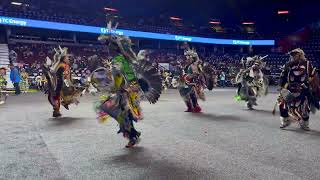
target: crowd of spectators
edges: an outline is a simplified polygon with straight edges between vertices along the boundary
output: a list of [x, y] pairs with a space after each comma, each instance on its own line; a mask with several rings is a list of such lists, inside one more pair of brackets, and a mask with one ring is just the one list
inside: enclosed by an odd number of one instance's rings
[[[54, 53], [53, 49], [58, 47], [53, 45], [35, 44], [15, 44], [9, 46], [11, 50], [15, 51], [17, 54], [17, 60], [18, 64], [25, 69], [28, 74], [35, 76], [41, 75], [41, 67], [45, 61], [47, 56], [52, 58]], [[217, 73], [224, 71], [226, 74], [226, 81], [233, 79], [238, 71], [240, 70], [241, 66], [240, 62], [243, 55], [237, 54], [228, 54], [218, 55], [214, 53], [207, 53], [203, 54], [199, 53], [201, 58], [205, 63], [209, 63], [213, 66]], [[90, 56], [97, 55], [104, 58], [109, 58], [107, 50], [104, 50], [100, 47], [73, 47], [69, 46], [69, 51], [71, 55], [72, 65], [72, 69], [76, 76], [82, 76], [82, 74], [86, 74], [86, 72], [88, 65], [88, 60]], [[149, 59], [158, 64], [165, 63], [169, 64], [170, 70], [174, 71], [182, 64], [185, 59], [182, 50], [151, 50]], [[281, 71], [281, 66], [288, 60], [288, 56], [282, 55], [271, 54], [266, 60], [268, 65], [267, 68], [271, 71], [270, 74], [274, 76], [278, 76]]]
[[[53, 49], [58, 47], [57, 45], [47, 44], [25, 43], [16, 43], [12, 44], [9, 44], [9, 48], [16, 58], [16, 62], [17, 62], [20, 69], [23, 69], [34, 79], [43, 75], [42, 71], [42, 67], [46, 60], [46, 57], [52, 58], [54, 54], [54, 50]], [[71, 65], [73, 76], [78, 78], [82, 78], [89, 74], [88, 67], [89, 60], [91, 56], [96, 55], [105, 59], [109, 58], [108, 51], [101, 46], [91, 46], [93, 47], [85, 46], [67, 46], [71, 57]], [[200, 54], [200, 56], [203, 61], [204, 62], [212, 64], [215, 68], [217, 73], [224, 71], [226, 74], [226, 78], [229, 79], [234, 78], [234, 77], [240, 68], [240, 55], [216, 55], [212, 53], [205, 54]], [[171, 71], [177, 70], [180, 65], [184, 63], [185, 58], [183, 54], [183, 50], [150, 50], [149, 59], [155, 63], [161, 68], [161, 63], [168, 63]]]
[[[16, 43], [8, 45], [12, 52], [15, 52], [16, 60], [20, 69], [24, 69], [32, 79], [36, 79], [42, 76], [42, 65], [45, 63], [46, 57], [52, 58], [54, 53], [54, 48], [57, 48], [57, 45], [39, 44]], [[86, 47], [76, 46], [67, 46], [70, 54], [72, 72], [73, 77], [80, 79], [86, 77], [90, 72], [88, 67], [90, 62], [90, 56], [97, 55], [104, 59], [111, 58], [108, 53], [108, 51], [99, 46]], [[231, 82], [239, 71], [241, 67], [241, 55], [237, 54], [228, 54], [218, 55], [214, 53], [199, 53], [200, 57], [204, 63], [208, 63], [212, 65], [218, 78], [223, 71], [225, 74], [227, 85], [231, 85]], [[177, 73], [182, 64], [184, 64], [185, 59], [183, 50], [149, 50], [148, 58], [154, 63], [157, 64], [160, 69], [164, 68], [160, 65], [163, 63], [168, 64], [169, 70], [173, 75]]]
[[[46, 61], [46, 57], [53, 58], [54, 52], [54, 48], [58, 48], [58, 45], [47, 44], [29, 43], [15, 43], [10, 45], [9, 43], [10, 55], [14, 57], [14, 60], [20, 70], [24, 70], [29, 75], [30, 83], [31, 85], [38, 86], [37, 80], [41, 80], [43, 74], [42, 67]], [[96, 46], [92, 47], [88, 46], [62, 46], [67, 47], [70, 54], [72, 72], [72, 76], [77, 79], [83, 78], [90, 73], [88, 70], [88, 60], [90, 56], [97, 55], [108, 59], [108, 55], [107, 51], [100, 46]]]
[[124, 29], [152, 32], [162, 33], [167, 34], [177, 34], [191, 36], [202, 36], [220, 38], [228, 38], [251, 39], [261, 39], [265, 38], [259, 33], [247, 33], [237, 27], [227, 28], [229, 33], [224, 33], [216, 32], [209, 26], [198, 27], [191, 24], [190, 25], [186, 24], [183, 25], [178, 22], [172, 21], [169, 20], [169, 17], [165, 17], [161, 15], [158, 17], [149, 17], [125, 18], [114, 18], [119, 16], [117, 15], [110, 15], [106, 17], [105, 13], [91, 12], [91, 17], [84, 13], [74, 12], [70, 10], [64, 9], [57, 11], [54, 7], [50, 8], [40, 8], [33, 4], [25, 4], [21, 6], [18, 6], [7, 3], [1, 8], [0, 4], [0, 16], [14, 17], [49, 21], [67, 23], [85, 25], [100, 26], [106, 26], [106, 21], [111, 20], [119, 22], [119, 28]]
[[[18, 62], [20, 67], [26, 70], [29, 75], [35, 77], [42, 76], [41, 67], [45, 61], [46, 57], [52, 58], [54, 54], [54, 48], [57, 48], [60, 43], [54, 42], [50, 42], [32, 41], [26, 42], [13, 41], [9, 43], [10, 54], [14, 54], [16, 57], [16, 62]], [[72, 63], [72, 71], [75, 77], [81, 78], [82, 77], [89, 73], [88, 70], [89, 57], [95, 55], [104, 59], [111, 58], [108, 53], [108, 50], [106, 46], [87, 44], [82, 44], [64, 43], [62, 47], [68, 47]], [[226, 77], [226, 82], [232, 81], [241, 67], [241, 58], [250, 55], [239, 52], [235, 53], [205, 51], [200, 48], [198, 50], [198, 54], [204, 63], [209, 63], [213, 66], [218, 77], [222, 71], [224, 72]], [[167, 67], [174, 73], [183, 62], [185, 59], [183, 50], [175, 48], [171, 48], [169, 49], [155, 49], [149, 50], [149, 59], [161, 67], [161, 63], [166, 63]], [[279, 52], [270, 52], [261, 54], [262, 56], [269, 55], [265, 60], [267, 64], [266, 71], [270, 77], [273, 77], [270, 82], [274, 82], [281, 73], [281, 67], [288, 61], [289, 57], [287, 54]], [[311, 61], [313, 65], [319, 69], [320, 63], [318, 59], [320, 54], [319, 45], [320, 33], [315, 32], [311, 39], [300, 47], [305, 50], [307, 59]]]

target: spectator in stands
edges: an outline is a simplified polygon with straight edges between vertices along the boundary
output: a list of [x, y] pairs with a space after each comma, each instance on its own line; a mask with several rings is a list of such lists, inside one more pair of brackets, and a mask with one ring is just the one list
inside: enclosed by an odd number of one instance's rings
[[12, 49], [9, 53], [9, 57], [10, 61], [15, 62], [17, 61], [17, 53], [13, 50]]
[[21, 93], [20, 90], [20, 86], [19, 84], [21, 80], [20, 74], [18, 70], [19, 69], [15, 67], [11, 61], [10, 66], [11, 71], [10, 74], [10, 79], [12, 82], [14, 86], [15, 90], [15, 94], [18, 95]]
[[225, 88], [225, 84], [226, 76], [224, 71], [221, 71], [220, 76], [220, 87], [221, 87]]

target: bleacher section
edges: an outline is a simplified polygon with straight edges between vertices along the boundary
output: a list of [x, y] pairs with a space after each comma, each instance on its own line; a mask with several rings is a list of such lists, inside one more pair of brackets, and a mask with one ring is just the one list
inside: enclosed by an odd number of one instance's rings
[[10, 62], [9, 57], [9, 49], [7, 44], [0, 44], [0, 67], [5, 67], [7, 70], [7, 80], [9, 83], [7, 84], [7, 88], [13, 88], [12, 82], [11, 84], [9, 80], [10, 79], [9, 76], [10, 72], [9, 74], [10, 68], [9, 70], [8, 66]]
[[6, 44], [0, 44], [0, 66], [5, 66], [7, 67], [9, 63], [9, 52], [8, 45]]
[[[294, 48], [300, 48], [304, 50], [306, 54], [306, 58], [311, 62], [313, 66], [318, 68], [319, 70], [320, 62], [320, 31], [318, 30], [314, 30], [310, 39], [303, 44], [299, 46], [297, 44]], [[289, 56], [283, 53], [272, 53], [274, 54], [269, 54], [269, 55], [266, 59], [266, 60], [268, 64], [271, 68], [271, 72], [273, 76], [279, 76], [281, 72], [280, 68], [289, 60]]]

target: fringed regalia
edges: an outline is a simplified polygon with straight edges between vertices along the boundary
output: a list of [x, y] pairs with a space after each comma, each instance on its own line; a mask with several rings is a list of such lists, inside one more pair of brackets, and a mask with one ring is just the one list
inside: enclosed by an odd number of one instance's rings
[[71, 76], [71, 72], [69, 64], [64, 62], [64, 58], [68, 58], [67, 48], [63, 48], [59, 47], [58, 49], [54, 49], [55, 53], [53, 61], [47, 57], [47, 61], [43, 68], [47, 80], [48, 102], [52, 105], [53, 109], [53, 117], [61, 117], [60, 109], [60, 105], [63, 105], [69, 111], [69, 105], [74, 104], [79, 104], [79, 99], [84, 88], [80, 87], [77, 87], [73, 84]]
[[0, 68], [0, 105], [5, 103], [8, 96], [9, 95], [5, 92], [6, 90], [7, 83], [6, 76], [6, 68]]
[[29, 84], [28, 79], [29, 75], [28, 74], [24, 69], [21, 73], [21, 81], [22, 79], [21, 84], [21, 88], [24, 93], [27, 93], [29, 89]]
[[[111, 117], [117, 121], [119, 125], [119, 129], [118, 133], [122, 133], [124, 137], [129, 139], [128, 148], [132, 147], [139, 142], [141, 133], [136, 130], [134, 126], [134, 122], [140, 121], [143, 117], [142, 111], [140, 105], [141, 98], [146, 98], [151, 104], [155, 104], [159, 99], [162, 89], [161, 76], [155, 67], [148, 61], [142, 58], [138, 58], [131, 48], [131, 40], [127, 37], [111, 35], [107, 36], [99, 36], [99, 39], [109, 41], [111, 48], [116, 48], [118, 53], [111, 62], [106, 62], [104, 67], [100, 67], [93, 72], [90, 80], [91, 84], [100, 92], [104, 93], [99, 102], [96, 103], [95, 108], [98, 115], [98, 118], [102, 123]], [[108, 24], [110, 31], [111, 29], [111, 23]]]
[[205, 85], [205, 78], [202, 70], [201, 63], [199, 57], [197, 53], [194, 49], [187, 49], [185, 52], [186, 60], [187, 58], [187, 63], [184, 67], [184, 69], [180, 79], [179, 88], [179, 90], [180, 94], [184, 101], [188, 109], [184, 112], [190, 112], [197, 113], [201, 112], [201, 108], [199, 104], [198, 103], [198, 98], [199, 98], [204, 101], [205, 99], [204, 91]]
[[165, 71], [162, 73], [162, 88], [165, 92], [169, 87], [170, 89], [171, 84], [170, 82], [171, 76], [170, 78], [170, 73], [169, 73]]
[[309, 130], [309, 116], [310, 112], [314, 112], [319, 108], [320, 90], [320, 86], [318, 76], [316, 72], [316, 69], [312, 67], [311, 63], [305, 57], [305, 55], [302, 49], [295, 49], [289, 53], [292, 59], [284, 66], [280, 79], [280, 84], [281, 90], [280, 95], [278, 99], [278, 103], [280, 111], [281, 120], [281, 124], [280, 128], [284, 128], [290, 125], [291, 121], [299, 122], [301, 128], [305, 130]]
[[257, 106], [257, 98], [263, 96], [267, 95], [268, 91], [268, 86], [269, 82], [267, 77], [263, 74], [263, 71], [262, 71], [265, 66], [265, 62], [263, 62], [263, 59], [268, 56], [262, 57], [256, 56], [252, 58], [250, 57], [249, 57], [245, 59], [243, 57], [242, 61], [243, 69], [238, 73], [236, 77], [236, 81], [238, 88], [237, 94], [236, 96], [236, 100], [240, 101], [241, 100], [247, 102], [247, 106], [249, 109], [253, 109], [253, 106]]

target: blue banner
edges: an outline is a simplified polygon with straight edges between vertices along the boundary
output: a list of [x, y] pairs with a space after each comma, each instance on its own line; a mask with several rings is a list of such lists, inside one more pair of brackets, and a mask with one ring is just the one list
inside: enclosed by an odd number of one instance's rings
[[242, 40], [222, 39], [208, 38], [188, 36], [176, 35], [156, 33], [137, 31], [126, 30], [118, 29], [111, 32], [107, 29], [103, 27], [99, 27], [73, 24], [53, 22], [36, 20], [26, 19], [7, 17], [0, 16], [0, 24], [14, 26], [18, 26], [27, 27], [48, 29], [68, 31], [81, 32], [100, 34], [106, 34], [110, 33], [132, 37], [140, 38], [144, 38], [166, 40], [181, 41], [185, 42], [202, 43], [212, 44], [231, 45], [245, 45], [249, 46], [250, 45], [254, 46], [259, 45], [275, 45], [275, 40]]

